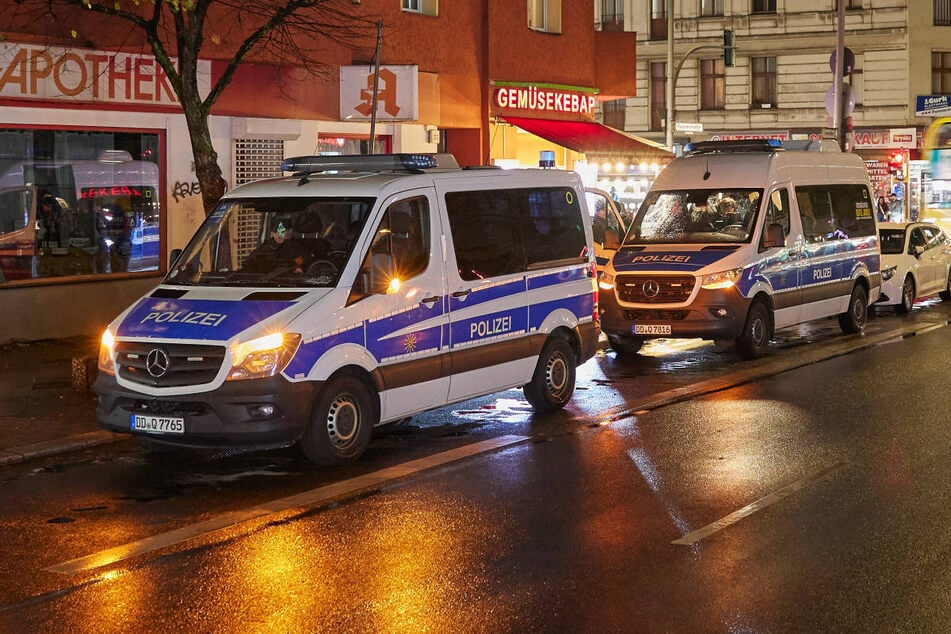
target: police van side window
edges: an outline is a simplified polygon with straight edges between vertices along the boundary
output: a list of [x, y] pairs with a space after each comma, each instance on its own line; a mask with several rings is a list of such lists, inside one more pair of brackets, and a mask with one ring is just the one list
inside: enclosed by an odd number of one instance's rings
[[548, 189], [527, 192], [530, 223], [525, 232], [527, 257], [529, 267], [543, 262], [565, 260], [581, 257], [586, 246], [579, 202], [572, 189]]
[[855, 238], [875, 235], [875, 228], [872, 203], [867, 188], [861, 185], [822, 185], [797, 187], [796, 193], [801, 215], [804, 235], [807, 242], [822, 242], [830, 240]]
[[789, 198], [788, 191], [784, 188], [774, 191], [770, 196], [764, 226], [768, 226], [771, 224], [778, 224], [782, 226], [784, 235], [788, 235], [790, 230], [789, 203]]
[[525, 243], [522, 224], [519, 220], [520, 208], [525, 210], [524, 199], [517, 190], [494, 190], [486, 191], [451, 192], [446, 194], [446, 206], [459, 274], [462, 279], [468, 281], [521, 272], [526, 269]]
[[386, 209], [382, 217], [351, 293], [351, 302], [371, 294], [395, 293], [405, 283], [425, 271], [429, 264], [430, 248], [430, 218], [428, 201], [424, 196], [396, 202]]

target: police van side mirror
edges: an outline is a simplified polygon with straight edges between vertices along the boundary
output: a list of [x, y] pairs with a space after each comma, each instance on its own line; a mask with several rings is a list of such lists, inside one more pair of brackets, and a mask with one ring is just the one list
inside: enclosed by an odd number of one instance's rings
[[772, 223], [767, 225], [764, 237], [762, 243], [762, 249], [766, 249], [785, 246], [785, 237], [782, 225], [776, 223]]

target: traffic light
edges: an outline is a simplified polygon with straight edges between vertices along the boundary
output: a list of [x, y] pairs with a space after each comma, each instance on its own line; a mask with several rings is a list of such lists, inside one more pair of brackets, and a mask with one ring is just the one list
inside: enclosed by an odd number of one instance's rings
[[888, 165], [889, 173], [902, 180], [904, 179], [905, 168], [904, 153], [902, 152], [894, 152], [888, 155]]
[[735, 33], [731, 30], [724, 30], [723, 35], [723, 51], [724, 67], [735, 67]]

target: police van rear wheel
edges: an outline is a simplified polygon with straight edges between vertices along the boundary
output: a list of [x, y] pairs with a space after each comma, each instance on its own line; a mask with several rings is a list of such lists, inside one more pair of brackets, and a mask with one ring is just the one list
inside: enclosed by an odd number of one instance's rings
[[859, 334], [863, 333], [866, 325], [868, 314], [868, 298], [867, 293], [862, 286], [856, 285], [852, 291], [847, 312], [843, 313], [838, 316], [840, 327], [845, 334]]
[[315, 404], [309, 424], [299, 443], [301, 451], [307, 459], [317, 464], [330, 466], [346, 464], [357, 460], [365, 450], [371, 438], [375, 415], [368, 389], [357, 378], [345, 376], [330, 380]]
[[575, 385], [575, 357], [572, 348], [564, 339], [552, 338], [545, 345], [539, 357], [532, 380], [522, 388], [527, 400], [536, 412], [547, 412], [562, 408], [571, 398]]
[[736, 347], [743, 357], [751, 359], [760, 357], [764, 355], [768, 347], [772, 332], [771, 318], [769, 308], [761, 301], [756, 301], [750, 306], [742, 333], [735, 341]]

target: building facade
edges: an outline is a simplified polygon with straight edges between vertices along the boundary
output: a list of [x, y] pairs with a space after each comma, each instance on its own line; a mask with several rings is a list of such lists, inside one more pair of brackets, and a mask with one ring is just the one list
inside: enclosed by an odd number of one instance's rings
[[[864, 157], [879, 192], [896, 191], [905, 202], [907, 214], [915, 215], [922, 199], [930, 196], [927, 169], [920, 154], [923, 133], [937, 112], [925, 112], [928, 98], [951, 94], [951, 1], [940, 0], [673, 0], [673, 33], [675, 87], [673, 133], [675, 147], [692, 140], [743, 138], [809, 139], [828, 134], [832, 121], [834, 51], [836, 46], [837, 2], [845, 2], [845, 85], [843, 121], [850, 127], [848, 137], [851, 149]], [[638, 32], [637, 96], [626, 100], [621, 128], [641, 136], [665, 142], [668, 37], [667, 0], [602, 0], [597, 3], [599, 28], [621, 28]], [[735, 67], [726, 67], [722, 50], [725, 29], [735, 33]], [[906, 175], [889, 173], [889, 157], [903, 156]]]
[[[377, 37], [324, 48], [320, 59], [332, 72], [312, 76], [303, 64], [261, 55], [242, 65], [214, 107], [209, 120], [215, 150], [229, 188], [250, 180], [280, 175], [280, 160], [288, 156], [337, 153], [449, 151], [464, 165], [538, 165], [538, 151], [549, 150], [557, 166], [571, 168], [588, 158], [583, 152], [602, 149], [609, 155], [654, 147], [603, 127], [596, 119], [603, 102], [635, 96], [636, 33], [596, 31], [593, 5], [583, 0], [440, 2], [433, 0], [339, 0], [338, 7], [379, 26]], [[160, 281], [172, 250], [183, 246], [205, 217], [188, 134], [179, 103], [140, 34], [88, 12], [39, 20], [17, 20], [26, 1], [0, 0], [0, 8], [10, 20], [0, 39], [0, 343], [95, 334], [132, 301]], [[213, 26], [229, 18], [225, 12], [210, 23], [200, 61], [205, 93], [222, 72], [236, 44], [220, 37]], [[518, 125], [542, 131], [560, 121], [550, 139], [531, 134]], [[374, 60], [377, 40], [381, 43], [378, 76]], [[375, 114], [372, 107], [374, 84], [378, 88]], [[570, 125], [572, 136], [557, 130]]]

